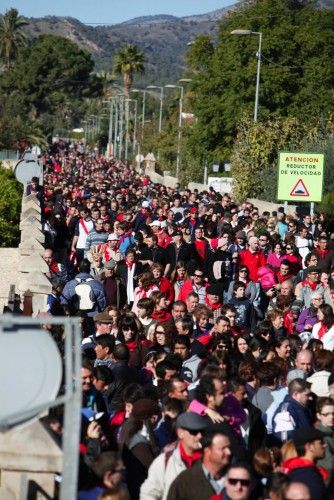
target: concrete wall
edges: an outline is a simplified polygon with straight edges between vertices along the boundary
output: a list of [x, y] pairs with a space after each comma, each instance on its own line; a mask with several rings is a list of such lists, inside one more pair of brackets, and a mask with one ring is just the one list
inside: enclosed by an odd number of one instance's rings
[[[145, 169], [145, 174], [148, 175], [153, 182], [161, 184], [167, 187], [175, 188], [178, 182], [177, 178], [172, 176], [166, 171], [161, 175], [154, 171], [152, 167]], [[231, 193], [233, 185], [233, 179], [228, 177], [226, 178], [219, 178], [220, 182], [219, 183], [211, 184], [214, 187], [214, 189], [221, 193]], [[197, 189], [201, 192], [202, 191], [207, 191], [210, 186], [210, 184], [205, 184], [193, 182], [189, 182], [187, 185], [188, 188], [192, 190]]]
[[[253, 204], [259, 209], [260, 214], [261, 214], [265, 211], [270, 211], [268, 212], [277, 211], [278, 207], [282, 207], [285, 205], [282, 203], [277, 203], [269, 202], [261, 200], [249, 198], [247, 201]], [[291, 214], [296, 211], [296, 205], [288, 205], [287, 212], [287, 214]]]
[[47, 498], [54, 498], [54, 474], [62, 470], [63, 464], [63, 458], [62, 451], [54, 441], [39, 421], [17, 427], [5, 433], [0, 433], [0, 469], [1, 473], [0, 492], [0, 500], [16, 500], [20, 499], [29, 500]]
[[3, 310], [4, 306], [8, 304], [8, 300], [10, 288], [10, 286], [16, 284], [18, 279], [19, 256], [19, 252], [18, 248], [0, 248], [0, 274], [1, 278], [0, 283], [0, 312], [4, 311]]
[[[222, 194], [227, 193], [231, 194], [233, 197], [233, 187], [234, 179], [229, 177], [223, 178], [224, 177], [216, 178], [210, 176], [208, 180], [212, 181], [207, 184], [193, 182], [189, 182], [187, 186], [190, 190], [198, 189], [199, 192], [208, 190], [211, 185], [214, 189]], [[174, 188], [177, 182], [177, 178], [169, 175], [164, 171], [164, 175], [160, 175], [151, 168], [146, 170], [145, 173], [150, 176], [151, 180], [156, 183], [159, 183], [168, 187]], [[272, 212], [283, 206], [283, 203], [276, 203], [250, 198], [246, 200], [253, 204], [259, 209], [260, 215], [265, 211]], [[290, 205], [289, 203], [287, 210], [287, 214], [291, 214], [296, 211], [296, 205]], [[211, 179], [219, 179], [219, 183]]]

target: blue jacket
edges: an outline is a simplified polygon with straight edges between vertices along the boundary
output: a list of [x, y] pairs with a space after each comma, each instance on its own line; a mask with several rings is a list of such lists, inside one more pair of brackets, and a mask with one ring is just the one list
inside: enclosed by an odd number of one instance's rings
[[119, 249], [122, 255], [125, 256], [125, 254], [128, 248], [136, 246], [135, 245], [135, 241], [131, 233], [128, 233], [124, 235], [120, 238], [119, 247]]
[[[287, 404], [286, 411], [289, 412], [295, 424], [293, 428], [308, 428], [312, 427], [312, 418], [310, 410], [302, 405], [297, 401], [289, 395], [286, 395], [283, 401], [281, 402], [276, 411], [273, 418], [273, 432], [275, 429], [274, 420], [277, 414], [282, 411], [283, 405]], [[290, 430], [292, 431], [287, 431], [286, 439], [292, 439], [293, 437], [294, 430]], [[275, 438], [276, 436], [280, 441], [282, 437], [282, 432], [274, 432]]]
[[78, 304], [79, 304], [77, 295], [75, 289], [78, 284], [77, 279], [81, 280], [85, 280], [89, 279], [88, 284], [91, 288], [93, 295], [95, 299], [95, 304], [92, 310], [87, 312], [87, 316], [95, 316], [98, 312], [102, 312], [106, 307], [106, 298], [104, 290], [102, 283], [93, 278], [93, 276], [88, 273], [78, 273], [75, 277], [66, 284], [63, 290], [61, 298], [61, 303], [65, 305], [70, 305], [78, 309], [79, 309]]

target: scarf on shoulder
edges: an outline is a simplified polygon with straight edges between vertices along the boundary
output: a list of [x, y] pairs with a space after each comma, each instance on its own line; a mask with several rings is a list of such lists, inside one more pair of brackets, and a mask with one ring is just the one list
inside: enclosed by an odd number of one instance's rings
[[321, 340], [322, 340], [322, 339], [327, 332], [328, 331], [328, 327], [327, 327], [322, 323], [321, 322], [321, 326], [318, 332], [318, 339]]

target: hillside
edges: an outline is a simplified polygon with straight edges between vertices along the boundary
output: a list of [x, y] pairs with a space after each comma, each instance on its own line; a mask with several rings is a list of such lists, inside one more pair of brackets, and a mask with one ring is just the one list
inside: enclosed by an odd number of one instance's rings
[[181, 75], [184, 67], [183, 57], [189, 42], [201, 33], [209, 33], [214, 34], [216, 29], [216, 22], [235, 6], [214, 11], [207, 14], [182, 18], [167, 15], [139, 17], [122, 23], [109, 26], [88, 26], [73, 18], [50, 16], [42, 18], [28, 18], [29, 24], [26, 28], [27, 33], [30, 38], [35, 38], [44, 33], [49, 33], [66, 37], [77, 43], [83, 48], [90, 51], [96, 63], [96, 69], [110, 71], [113, 54], [125, 43], [133, 43], [137, 45], [143, 50], [147, 57], [146, 72], [142, 82], [137, 80], [138, 84], [142, 83], [153, 84], [172, 82]]
[[[133, 43], [137, 45], [145, 52], [147, 60], [145, 76], [136, 78], [137, 85], [152, 84], [162, 84], [168, 82], [175, 82], [180, 76], [184, 68], [184, 54], [187, 49], [187, 43], [194, 39], [198, 34], [209, 33], [214, 36], [217, 28], [217, 21], [229, 12], [237, 7], [237, 2], [229, 7], [217, 10], [204, 14], [180, 18], [168, 15], [143, 16], [119, 24], [104, 26], [94, 26], [86, 25], [74, 18], [50, 16], [42, 18], [30, 18], [26, 31], [30, 38], [34, 38], [43, 33], [49, 33], [66, 37], [77, 43], [83, 48], [91, 52], [96, 64], [96, 70], [110, 71], [112, 66], [112, 56], [124, 43]], [[318, 0], [319, 7], [334, 8], [334, 0]]]

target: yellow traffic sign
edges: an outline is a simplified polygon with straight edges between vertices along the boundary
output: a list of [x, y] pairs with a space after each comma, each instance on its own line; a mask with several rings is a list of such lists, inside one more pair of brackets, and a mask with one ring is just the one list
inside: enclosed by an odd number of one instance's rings
[[320, 153], [298, 152], [279, 152], [278, 175], [277, 200], [292, 201], [319, 202], [322, 200], [324, 169], [324, 155]]

